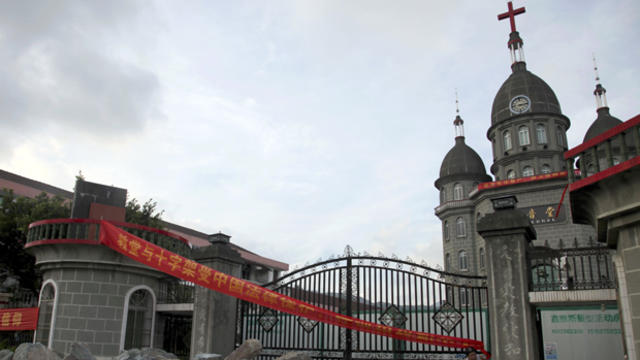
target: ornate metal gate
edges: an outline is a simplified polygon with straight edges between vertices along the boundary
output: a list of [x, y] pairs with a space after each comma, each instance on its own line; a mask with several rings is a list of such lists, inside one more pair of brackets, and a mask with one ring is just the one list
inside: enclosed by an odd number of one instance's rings
[[[401, 260], [394, 256], [390, 258], [356, 253], [348, 245], [343, 255], [295, 270], [275, 281], [264, 286], [273, 290], [326, 309], [369, 321], [417, 331], [480, 340], [489, 350], [489, 337], [486, 278], [482, 277], [457, 275], [445, 272], [439, 268], [429, 268], [426, 263], [418, 264], [409, 259]], [[237, 346], [246, 339], [260, 339], [264, 349], [260, 359], [271, 359], [291, 351], [307, 351], [316, 359], [351, 359], [370, 358], [393, 359], [456, 359], [460, 353], [459, 349], [399, 341], [394, 339], [350, 330], [279, 312], [247, 302], [238, 302]]]

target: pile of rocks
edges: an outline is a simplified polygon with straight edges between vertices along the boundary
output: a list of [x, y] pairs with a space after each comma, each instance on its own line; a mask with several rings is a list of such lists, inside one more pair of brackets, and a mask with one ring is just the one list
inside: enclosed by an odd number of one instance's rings
[[[253, 359], [259, 355], [262, 349], [262, 346], [259, 340], [251, 339], [245, 341], [241, 346], [224, 359], [227, 360], [249, 360]], [[276, 360], [311, 360], [311, 357], [307, 354], [303, 352], [291, 352], [277, 358]]]
[[[13, 352], [9, 350], [0, 350], [0, 360], [97, 360], [85, 345], [77, 343], [72, 344], [70, 353], [66, 356], [62, 356], [44, 346], [40, 343], [23, 343]], [[112, 360], [178, 360], [177, 356], [160, 349], [149, 348], [126, 350]], [[260, 341], [254, 339], [246, 341], [237, 349], [223, 360], [251, 360], [256, 358], [260, 353], [262, 349]], [[311, 360], [310, 356], [302, 352], [294, 352], [283, 355], [275, 360]], [[213, 356], [203, 356], [209, 359], [221, 358], [212, 354], [207, 354]], [[196, 358], [204, 358], [201, 356], [196, 356]]]

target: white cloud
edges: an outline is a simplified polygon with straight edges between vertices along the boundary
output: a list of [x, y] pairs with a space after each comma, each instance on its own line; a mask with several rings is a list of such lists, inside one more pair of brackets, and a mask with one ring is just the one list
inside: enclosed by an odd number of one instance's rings
[[[0, 10], [0, 76], [0, 109], [3, 114], [0, 168], [71, 190], [75, 174], [81, 169], [88, 180], [127, 188], [137, 199], [155, 198], [167, 219], [206, 232], [225, 231], [236, 243], [277, 260], [300, 264], [343, 251], [348, 243], [357, 250], [442, 263], [441, 226], [433, 211], [439, 200], [434, 185], [443, 156], [453, 146], [454, 88], [458, 88], [468, 144], [478, 151], [488, 169], [493, 156], [486, 136], [494, 94], [510, 73], [507, 47], [508, 24], [496, 21], [496, 13], [507, 11], [504, 2], [456, 1], [436, 4], [422, 1], [233, 2], [145, 3], [144, 9], [131, 2], [85, 4], [80, 2], [5, 3]], [[572, 18], [563, 16], [571, 5], [545, 0], [525, 5], [528, 12], [516, 20], [524, 41], [529, 69], [550, 83], [573, 124], [568, 136], [572, 144], [579, 142], [595, 115], [592, 94], [591, 52], [596, 52], [613, 114], [624, 120], [637, 113], [638, 75], [637, 57], [640, 48], [627, 40], [639, 31], [639, 4], [629, 0], [615, 7], [587, 1]]]

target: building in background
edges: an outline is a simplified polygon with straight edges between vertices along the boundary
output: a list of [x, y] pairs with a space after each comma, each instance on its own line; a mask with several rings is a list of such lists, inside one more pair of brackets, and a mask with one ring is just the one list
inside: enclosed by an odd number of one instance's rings
[[231, 242], [231, 236], [221, 233], [207, 234], [175, 224], [163, 221], [160, 229], [124, 223], [127, 193], [124, 189], [77, 180], [74, 193], [4, 171], [0, 171], [0, 187], [11, 190], [18, 196], [35, 197], [43, 192], [51, 196], [59, 196], [72, 203], [71, 219], [45, 220], [32, 224], [25, 248], [36, 257], [36, 265], [42, 274], [43, 283], [37, 306], [41, 309], [34, 339], [61, 353], [68, 353], [73, 342], [87, 343], [95, 356], [115, 356], [123, 349], [155, 346], [185, 357], [189, 357], [194, 306], [194, 285], [176, 279], [125, 258], [109, 249], [98, 245], [98, 220], [109, 220], [142, 238], [189, 258], [193, 248], [205, 248], [217, 242], [227, 244], [231, 252], [235, 254], [240, 277], [260, 284], [275, 280], [281, 272], [288, 270], [287, 264], [258, 255]]

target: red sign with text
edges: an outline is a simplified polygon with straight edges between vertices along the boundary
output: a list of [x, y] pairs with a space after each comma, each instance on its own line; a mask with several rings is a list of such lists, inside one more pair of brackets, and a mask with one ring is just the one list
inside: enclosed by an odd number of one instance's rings
[[463, 348], [472, 347], [488, 355], [482, 342], [475, 340], [420, 332], [396, 328], [370, 322], [336, 313], [295, 299], [259, 286], [252, 283], [215, 270], [150, 243], [123, 230], [103, 220], [100, 228], [100, 243], [134, 260], [173, 276], [191, 282], [209, 289], [282, 312], [350, 329], [394, 338], [400, 340], [457, 348]]
[[15, 308], [13, 309], [0, 309], [0, 331], [34, 330], [36, 330], [38, 318], [38, 308]]

